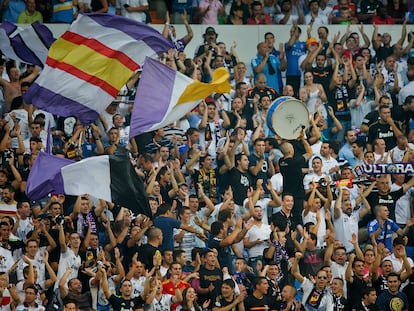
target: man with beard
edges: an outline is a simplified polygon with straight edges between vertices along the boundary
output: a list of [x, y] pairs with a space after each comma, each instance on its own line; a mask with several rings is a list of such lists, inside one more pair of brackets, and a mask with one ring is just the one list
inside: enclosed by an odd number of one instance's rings
[[409, 303], [408, 299], [405, 293], [399, 291], [399, 289], [401, 282], [398, 274], [394, 273], [390, 273], [387, 278], [388, 289], [379, 295], [376, 304], [380, 311], [388, 311], [397, 310], [408, 311]]
[[251, 176], [248, 170], [249, 168], [249, 160], [246, 154], [242, 153], [238, 153], [234, 158], [235, 159], [230, 159], [232, 166], [230, 167], [228, 176], [229, 178], [229, 184], [232, 188], [234, 196], [234, 202], [240, 207], [243, 205], [243, 201], [247, 198], [247, 193], [248, 189], [252, 186]]
[[277, 24], [289, 25], [296, 24], [303, 24], [304, 22], [304, 16], [302, 10], [299, 5], [299, 2], [293, 2], [293, 4], [291, 0], [283, 0], [281, 3], [281, 12], [274, 17], [274, 23]]
[[16, 217], [17, 209], [17, 201], [14, 200], [15, 190], [13, 186], [9, 185], [7, 185], [3, 190], [2, 197], [2, 201], [0, 201], [0, 217], [7, 216]]
[[292, 268], [292, 273], [295, 278], [299, 281], [303, 290], [302, 303], [306, 311], [319, 310], [333, 310], [333, 300], [332, 295], [328, 292], [326, 287], [328, 283], [327, 279], [327, 275], [325, 271], [321, 270], [317, 273], [314, 283], [307, 278], [301, 275], [301, 274], [298, 270], [298, 262], [301, 257], [301, 253], [296, 253]]
[[357, 166], [365, 164], [364, 163], [364, 147], [365, 143], [363, 141], [359, 140], [358, 140], [352, 143], [352, 151], [354, 155], [354, 158], [352, 162], [354, 162], [357, 164], [351, 166], [354, 168]]
[[268, 247], [270, 236], [271, 230], [269, 225], [264, 224], [262, 220], [263, 216], [262, 209], [260, 206], [255, 206], [253, 212], [252, 216], [254, 220], [253, 225], [248, 231], [243, 241], [245, 248], [249, 249], [249, 263], [255, 270], [257, 261], [263, 261], [263, 254], [264, 250]]
[[218, 48], [216, 44], [218, 35], [213, 27], [207, 27], [203, 36], [204, 42], [198, 45], [195, 51], [195, 57], [203, 57], [207, 56], [208, 52], [210, 49], [214, 49], [218, 52]]
[[333, 213], [333, 222], [336, 232], [336, 239], [341, 241], [346, 248], [347, 252], [354, 250], [354, 245], [349, 241], [352, 241], [352, 235], [354, 234], [358, 235], [358, 231], [359, 229], [358, 224], [359, 220], [363, 218], [366, 214], [370, 212], [370, 206], [368, 202], [363, 194], [361, 194], [362, 202], [364, 203], [364, 207], [357, 210], [353, 210], [352, 203], [350, 199], [342, 200], [343, 189], [340, 186], [338, 197], [333, 207], [331, 207], [331, 213]]
[[352, 129], [348, 129], [345, 134], [345, 143], [341, 148], [338, 154], [338, 157], [347, 161], [349, 165], [349, 166], [354, 167], [357, 161], [356, 160], [352, 151], [352, 143], [356, 141], [357, 137], [354, 130]]
[[326, 55], [322, 53], [322, 50], [316, 57], [316, 67], [313, 67], [310, 69], [314, 78], [314, 83], [317, 83], [322, 85], [325, 92], [326, 95], [329, 91], [330, 78], [332, 77], [333, 71], [332, 65], [330, 59], [331, 58], [327, 59]]
[[[267, 180], [271, 178], [275, 173], [275, 169], [273, 163], [274, 154], [270, 155], [266, 160], [265, 151], [265, 140], [261, 138], [257, 138], [254, 142], [254, 152], [250, 155], [249, 160], [249, 171], [256, 182], [259, 178], [263, 180], [263, 184], [267, 185]], [[269, 189], [264, 186], [266, 193], [269, 193]]]

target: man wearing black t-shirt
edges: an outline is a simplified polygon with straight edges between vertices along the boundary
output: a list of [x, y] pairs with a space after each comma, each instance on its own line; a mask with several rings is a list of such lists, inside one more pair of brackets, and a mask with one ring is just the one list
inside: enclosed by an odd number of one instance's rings
[[198, 303], [202, 304], [209, 299], [212, 306], [214, 301], [215, 303], [216, 298], [220, 293], [220, 287], [222, 283], [223, 275], [222, 271], [216, 267], [217, 255], [214, 250], [209, 249], [205, 256], [205, 265], [200, 268], [199, 273], [200, 285], [198, 291], [199, 296]]
[[368, 288], [365, 288], [362, 294], [362, 299], [357, 305], [353, 306], [352, 310], [359, 311], [376, 311], [378, 310], [375, 304], [377, 299], [377, 294], [375, 288], [370, 287], [366, 287]]
[[314, 154], [308, 143], [302, 133], [301, 140], [305, 148], [306, 153], [303, 155], [296, 156], [292, 144], [287, 142], [281, 145], [281, 150], [284, 157], [279, 160], [280, 173], [283, 175], [283, 193], [289, 193], [294, 194], [294, 206], [292, 212], [294, 221], [299, 225], [302, 221], [301, 215], [303, 208], [303, 202], [305, 197], [305, 193], [303, 183], [303, 175], [302, 168], [306, 168], [306, 161]]
[[368, 130], [368, 137], [367, 150], [372, 152], [372, 147], [373, 141], [377, 138], [381, 138], [385, 140], [386, 146], [386, 151], [390, 150], [396, 146], [396, 137], [402, 135], [403, 135], [401, 131], [395, 123], [391, 116], [391, 109], [387, 106], [379, 106], [379, 120], [371, 125]]
[[314, 83], [318, 83], [322, 85], [326, 94], [330, 93], [329, 92], [329, 87], [331, 76], [332, 78], [333, 70], [332, 65], [329, 65], [325, 66], [327, 58], [325, 54], [321, 53], [316, 56], [316, 66], [311, 69], [312, 74], [314, 78]]
[[108, 281], [107, 276], [106, 270], [99, 266], [99, 270], [102, 274], [102, 287], [104, 294], [106, 298], [112, 306], [114, 311], [134, 311], [138, 309], [143, 310], [144, 301], [142, 297], [140, 296], [133, 298], [131, 296], [133, 289], [132, 284], [130, 280], [126, 279], [121, 282], [119, 291], [121, 296], [114, 295], [109, 289]]
[[[383, 205], [388, 207], [389, 213], [389, 218], [395, 222], [396, 221], [395, 214], [395, 207], [397, 200], [407, 192], [410, 188], [414, 186], [414, 177], [413, 177], [399, 189], [395, 191], [390, 191], [389, 175], [383, 175], [377, 179], [376, 185], [378, 189], [378, 192], [372, 192], [367, 196], [367, 200], [369, 203], [372, 209], [378, 205]], [[364, 220], [372, 220], [374, 216], [370, 215], [369, 217], [365, 217]]]
[[145, 266], [145, 268], [149, 271], [153, 268], [154, 256], [155, 254], [158, 258], [158, 263], [160, 266], [162, 256], [159, 247], [162, 243], [163, 237], [162, 230], [156, 227], [151, 227], [148, 232], [148, 243], [143, 245], [139, 247], [138, 252], [138, 260], [142, 262]]
[[232, 188], [234, 197], [234, 201], [238, 206], [243, 206], [243, 202], [247, 197], [247, 192], [250, 187], [252, 187], [252, 181], [251, 176], [248, 170], [249, 168], [249, 160], [247, 156], [243, 153], [238, 153], [234, 158], [233, 166], [229, 170], [228, 178], [229, 180], [229, 184]]
[[242, 293], [237, 297], [234, 292], [235, 287], [235, 283], [233, 279], [225, 279], [221, 287], [221, 294], [217, 297], [215, 302], [214, 302], [212, 311], [218, 311], [224, 308], [230, 308], [230, 310], [239, 311], [244, 311], [243, 302], [246, 294]]
[[[379, 118], [379, 114], [378, 110], [374, 110], [374, 111], [369, 112], [364, 118], [360, 128], [361, 132], [366, 133], [368, 133], [369, 128], [373, 123], [377, 122]], [[391, 98], [386, 95], [382, 95], [379, 99], [379, 103], [378, 106], [382, 106], [384, 105], [389, 107], [391, 104]]]
[[[291, 232], [296, 230], [296, 226], [297, 224], [293, 218], [292, 212], [294, 205], [294, 196], [288, 193], [284, 193], [282, 199], [282, 207], [280, 211], [275, 214], [271, 217], [271, 224], [275, 230], [280, 231], [287, 232], [286, 236], [287, 240], [285, 246], [289, 256], [292, 257], [294, 256], [294, 243], [291, 237]], [[274, 251], [274, 246], [270, 246], [269, 251]]]
[[347, 282], [347, 292], [353, 294], [349, 294], [348, 297], [349, 305], [352, 306], [357, 304], [362, 298], [362, 294], [364, 290], [368, 285], [364, 278], [364, 261], [355, 257], [357, 256], [353, 253], [349, 256], [349, 263], [345, 273], [345, 278]]
[[401, 283], [400, 277], [397, 273], [391, 272], [387, 277], [388, 289], [381, 293], [378, 297], [376, 303], [378, 309], [382, 311], [388, 311], [401, 310], [405, 311], [412, 310], [410, 303], [407, 297], [404, 293], [399, 290]]
[[246, 298], [244, 302], [245, 311], [268, 311], [277, 310], [276, 300], [271, 298], [266, 295], [268, 290], [269, 285], [265, 276], [254, 278], [253, 282], [254, 292]]
[[[372, 37], [372, 46], [376, 53], [376, 59], [378, 64], [381, 61], [385, 61], [387, 57], [393, 54], [393, 45], [391, 44], [392, 38], [390, 34], [385, 32], [381, 36], [378, 32], [378, 26], [374, 24], [374, 31]], [[407, 30], [406, 29], [406, 22], [404, 22], [400, 39], [395, 43], [401, 45], [402, 45], [406, 37]]]

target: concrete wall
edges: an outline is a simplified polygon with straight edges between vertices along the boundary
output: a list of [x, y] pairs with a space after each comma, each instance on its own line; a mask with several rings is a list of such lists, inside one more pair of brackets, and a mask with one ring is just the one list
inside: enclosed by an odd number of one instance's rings
[[[256, 47], [257, 43], [264, 40], [264, 34], [269, 31], [275, 34], [276, 42], [276, 47], [281, 42], [288, 42], [290, 31], [290, 26], [278, 25], [254, 26], [244, 25], [240, 26], [226, 25], [218, 25], [214, 27], [219, 35], [217, 41], [222, 41], [227, 45], [228, 51], [234, 40], [237, 44], [236, 50], [239, 56], [240, 60], [246, 62], [250, 69], [250, 61], [256, 54]], [[185, 51], [188, 57], [193, 57], [195, 49], [203, 40], [202, 36], [207, 25], [191, 25], [194, 35], [193, 39], [187, 47]], [[394, 26], [379, 26], [379, 33], [387, 32], [391, 34], [393, 44], [401, 37], [401, 25]], [[56, 36], [59, 36], [67, 29], [68, 25], [56, 24], [48, 24]], [[344, 34], [346, 30], [346, 26], [340, 25], [328, 25], [330, 38], [339, 31]], [[185, 35], [186, 31], [184, 25], [175, 25], [178, 37]], [[371, 40], [373, 29], [373, 25], [364, 25], [364, 31]], [[302, 33], [301, 40], [306, 40], [306, 32], [307, 26], [301, 25]], [[352, 25], [350, 30], [358, 32], [360, 25]], [[155, 28], [161, 31], [164, 25], [151, 25]], [[407, 25], [407, 31], [414, 31], [414, 25]], [[314, 28], [311, 34], [317, 38], [317, 27]], [[361, 43], [363, 42], [361, 37]]]

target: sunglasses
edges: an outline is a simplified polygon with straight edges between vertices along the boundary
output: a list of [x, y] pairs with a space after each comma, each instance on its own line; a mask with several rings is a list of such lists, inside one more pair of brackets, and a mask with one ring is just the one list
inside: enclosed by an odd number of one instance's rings
[[325, 279], [326, 281], [327, 277], [325, 276], [317, 276], [318, 279]]

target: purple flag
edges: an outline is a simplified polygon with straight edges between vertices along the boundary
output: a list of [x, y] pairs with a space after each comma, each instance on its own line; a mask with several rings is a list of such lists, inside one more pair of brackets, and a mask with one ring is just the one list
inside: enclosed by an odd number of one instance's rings
[[46, 196], [50, 193], [54, 193], [63, 194], [64, 192], [63, 181], [60, 174], [61, 168], [74, 162], [65, 158], [61, 158], [48, 154], [44, 152], [40, 152], [37, 157], [33, 165], [27, 180], [26, 193], [27, 197], [33, 200], [38, 200]]
[[46, 61], [49, 48], [55, 40], [51, 31], [48, 27], [38, 22], [33, 23], [27, 29], [21, 29], [9, 22], [5, 22], [0, 25], [0, 49], [3, 54], [9, 58], [15, 60], [25, 63], [36, 65], [43, 67]]
[[166, 40], [159, 32], [147, 25], [124, 17], [105, 14], [88, 14], [79, 16], [70, 27], [51, 47], [47, 56], [45, 68], [23, 97], [25, 101], [51, 113], [63, 116], [75, 115], [84, 124], [89, 124], [97, 118], [115, 98], [122, 87], [128, 80], [143, 64], [146, 56], [156, 58], [160, 53], [165, 52], [172, 47], [172, 43]]
[[134, 107], [131, 119], [130, 138], [142, 133], [152, 131], [163, 127], [179, 119], [198, 105], [199, 102], [214, 92], [221, 93], [230, 93], [229, 74], [226, 68], [217, 68], [213, 73], [211, 82], [207, 84], [199, 81], [195, 81], [181, 73], [153, 59], [147, 59], [144, 66], [138, 89], [136, 94]]

